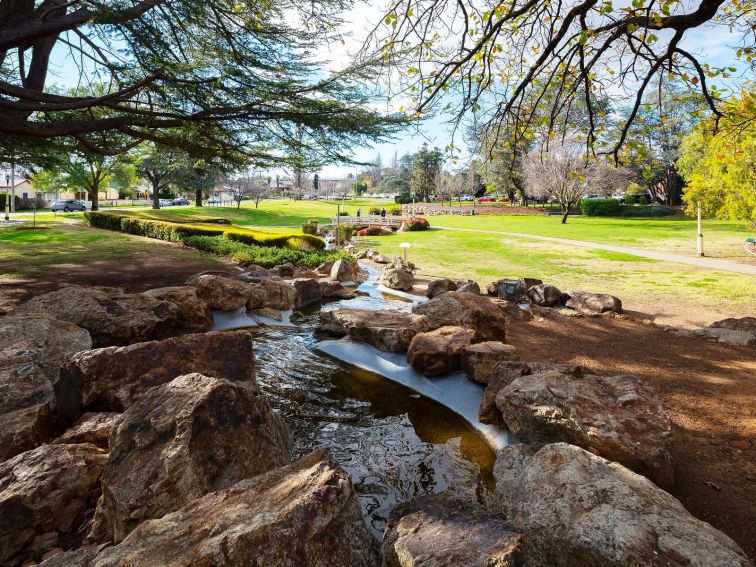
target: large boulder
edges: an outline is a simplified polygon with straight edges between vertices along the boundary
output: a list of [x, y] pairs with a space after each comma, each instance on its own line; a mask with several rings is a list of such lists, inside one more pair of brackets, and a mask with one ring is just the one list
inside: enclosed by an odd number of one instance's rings
[[150, 390], [124, 413], [109, 436], [110, 454], [102, 479], [103, 494], [98, 504], [89, 539], [95, 542], [113, 540], [116, 544], [143, 521], [173, 512], [191, 500], [228, 487], [240, 480], [263, 473], [289, 462], [292, 443], [288, 428], [279, 416], [273, 412], [268, 402], [240, 384], [199, 374], [188, 374]]
[[411, 291], [414, 284], [414, 275], [410, 269], [403, 267], [391, 267], [390, 265], [383, 269], [379, 282], [381, 285], [390, 289], [405, 291]]
[[62, 444], [75, 444], [90, 443], [104, 449], [108, 449], [109, 434], [122, 414], [115, 412], [100, 412], [98, 413], [86, 413], [75, 423], [60, 436], [53, 441], [53, 443]]
[[346, 300], [355, 298], [356, 294], [346, 289], [340, 282], [332, 280], [321, 280], [319, 283], [323, 299], [338, 300]]
[[257, 283], [249, 283], [250, 288], [248, 300], [246, 304], [248, 310], [257, 310], [265, 308], [279, 310], [289, 310], [294, 306], [297, 295], [294, 286], [286, 282], [275, 279], [265, 279]]
[[417, 371], [427, 377], [437, 376], [460, 370], [460, 353], [473, 342], [475, 334], [473, 330], [460, 327], [448, 326], [431, 331], [417, 334], [413, 337], [408, 349], [408, 363]]
[[664, 488], [673, 484], [673, 469], [669, 452], [671, 437], [671, 420], [666, 408], [653, 390], [638, 377], [625, 375], [617, 376], [575, 375], [552, 370], [516, 379], [499, 391], [496, 401], [506, 424], [520, 442], [563, 441], [580, 446], [603, 457], [620, 463], [640, 474], [647, 476]]
[[458, 282], [458, 287], [456, 291], [459, 293], [466, 293], [479, 294], [481, 293], [481, 289], [478, 283], [474, 281], [470, 280]]
[[292, 464], [275, 469], [263, 475], [243, 480], [226, 489], [189, 502], [176, 512], [143, 523], [129, 534], [120, 544], [101, 550], [93, 559], [86, 550], [79, 558], [81, 567], [113, 567], [117, 565], [175, 565], [224, 566], [261, 565], [289, 567], [371, 567], [377, 564], [373, 541], [365, 526], [355, 492], [348, 474], [336, 464], [328, 451], [320, 449]]
[[91, 343], [89, 332], [68, 321], [60, 321], [41, 314], [31, 314], [27, 316], [7, 316], [0, 319], [0, 461], [4, 460], [46, 442], [59, 430], [63, 428], [77, 417], [79, 410], [79, 391], [65, 381], [60, 380], [60, 367], [73, 353], [91, 348]]
[[335, 261], [331, 268], [330, 275], [331, 279], [341, 282], [351, 282], [355, 280], [356, 276], [355, 268], [353, 264], [347, 260], [342, 258]]
[[19, 565], [36, 559], [51, 549], [65, 545], [72, 545], [81, 539], [80, 531], [84, 523], [87, 511], [93, 509], [99, 495], [100, 479], [107, 457], [107, 452], [91, 444], [73, 445], [43, 445], [35, 449], [22, 453], [0, 464], [0, 565]]
[[501, 361], [516, 361], [518, 357], [515, 347], [498, 341], [487, 341], [466, 346], [461, 352], [460, 359], [462, 369], [470, 379], [478, 383], [485, 385], [489, 384], [493, 378], [496, 367]]
[[389, 516], [381, 550], [382, 567], [414, 567], [418, 566], [449, 567], [513, 567], [520, 564], [520, 548], [522, 535], [510, 530], [502, 517], [487, 513], [475, 505], [464, 503], [444, 495], [419, 497], [409, 503], [401, 504], [392, 510]]
[[557, 304], [560, 300], [562, 293], [558, 288], [552, 285], [544, 284], [539, 284], [529, 288], [526, 293], [526, 296], [531, 303], [545, 307], [551, 307]]
[[709, 325], [710, 328], [720, 328], [743, 332], [748, 332], [756, 334], [756, 317], [746, 316], [747, 317], [735, 318], [729, 318], [717, 321]]
[[176, 326], [181, 329], [204, 330], [211, 329], [213, 322], [212, 311], [208, 303], [203, 300], [199, 297], [197, 288], [190, 286], [175, 286], [153, 289], [146, 292], [144, 294], [157, 299], [173, 303], [178, 307]]
[[198, 334], [189, 334], [164, 340], [139, 343], [125, 347], [111, 347], [78, 353], [63, 368], [63, 380], [68, 384], [79, 385], [81, 393], [81, 407], [103, 411], [120, 411], [127, 408], [153, 386], [164, 384], [183, 374], [198, 372], [214, 377], [244, 382], [251, 387], [255, 386], [255, 367], [252, 335], [248, 330], [229, 332], [213, 332]]
[[424, 316], [430, 329], [434, 329], [446, 326], [461, 326], [475, 331], [475, 342], [492, 341], [504, 341], [506, 332], [506, 315], [487, 297], [469, 293], [449, 292], [440, 295], [423, 303], [416, 304], [412, 309], [413, 313]]
[[700, 566], [747, 566], [752, 565], [743, 552], [731, 539], [708, 524], [693, 517], [680, 502], [645, 478], [616, 463], [608, 461], [574, 445], [555, 443], [543, 447], [527, 445], [511, 445], [500, 451], [494, 470], [496, 485], [492, 507], [506, 516], [508, 523], [524, 534], [523, 547], [527, 565], [583, 566], [592, 567], [639, 565]]
[[348, 336], [357, 341], [367, 343], [382, 351], [393, 352], [406, 352], [413, 337], [419, 332], [426, 330], [425, 319], [421, 316], [396, 311], [386, 310], [353, 309], [349, 308], [320, 313], [320, 329], [335, 335]]
[[18, 307], [12, 314], [20, 316], [43, 314], [58, 320], [70, 322], [89, 331], [94, 346], [124, 345], [160, 337], [165, 335], [175, 327], [178, 315], [178, 308], [175, 304], [142, 294], [125, 294], [113, 289], [89, 287], [68, 287], [35, 297]]
[[319, 304], [324, 296], [318, 280], [307, 278], [297, 278], [291, 282], [295, 292], [295, 300], [294, 304], [295, 308], [300, 309], [307, 307], [314, 304]]
[[[536, 362], [523, 362], [502, 360], [495, 365], [490, 376], [481, 376], [481, 380], [488, 379], [481, 401], [479, 412], [479, 420], [483, 423], [501, 425], [506, 423], [496, 402], [499, 392], [517, 378], [546, 371], [555, 371], [572, 376], [580, 377], [583, 372], [582, 367], [574, 365], [544, 363]], [[473, 379], [477, 376], [473, 373]]]
[[588, 314], [599, 314], [607, 312], [622, 313], [622, 303], [620, 299], [614, 296], [607, 294], [601, 294], [578, 291], [569, 291], [564, 293], [569, 297], [565, 302], [565, 306], [581, 313]]
[[275, 266], [275, 267], [270, 270], [270, 274], [276, 276], [283, 278], [290, 278], [294, 277], [296, 269], [294, 265], [290, 262], [289, 262]]
[[203, 274], [189, 281], [189, 284], [197, 289], [197, 296], [211, 308], [224, 311], [234, 311], [246, 305], [250, 295], [251, 285], [249, 282], [213, 274]]
[[433, 298], [443, 293], [457, 290], [457, 286], [456, 282], [448, 278], [443, 278], [430, 281], [427, 286], [426, 296], [429, 298]]
[[723, 327], [706, 327], [693, 330], [693, 334], [712, 340], [715, 340], [720, 343], [743, 346], [756, 345], [756, 332], [748, 331], [744, 331]]

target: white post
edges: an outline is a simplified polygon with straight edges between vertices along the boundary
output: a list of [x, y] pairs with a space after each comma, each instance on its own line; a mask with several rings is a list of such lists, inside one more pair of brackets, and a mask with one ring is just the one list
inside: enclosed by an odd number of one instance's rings
[[16, 212], [15, 205], [15, 160], [13, 156], [11, 158], [11, 192], [10, 207], [10, 211], [14, 213]]
[[704, 256], [703, 240], [702, 227], [702, 221], [701, 206], [699, 201], [697, 204], [697, 255], [700, 257]]
[[10, 178], [6, 174], [6, 183], [9, 185], [6, 189], [5, 208], [5, 222], [10, 220], [9, 214], [10, 210]]

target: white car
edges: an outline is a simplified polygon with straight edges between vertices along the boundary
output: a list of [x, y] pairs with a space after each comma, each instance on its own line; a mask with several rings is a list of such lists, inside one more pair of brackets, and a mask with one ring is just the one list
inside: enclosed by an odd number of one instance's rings
[[211, 196], [207, 201], [208, 204], [216, 204], [220, 205], [221, 203], [221, 198], [218, 196]]
[[159, 199], [159, 205], [161, 208], [164, 207], [172, 206], [173, 202], [171, 199]]
[[459, 199], [461, 201], [474, 201], [474, 199], [475, 199], [473, 195], [461, 195]]

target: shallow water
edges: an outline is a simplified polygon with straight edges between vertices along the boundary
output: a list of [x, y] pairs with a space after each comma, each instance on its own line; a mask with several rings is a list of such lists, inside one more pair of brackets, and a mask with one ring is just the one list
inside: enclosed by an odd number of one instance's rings
[[258, 382], [264, 395], [287, 422], [295, 440], [295, 457], [299, 457], [316, 448], [327, 446], [352, 477], [368, 526], [377, 538], [381, 538], [389, 511], [398, 503], [406, 501], [417, 495], [446, 491], [467, 498], [484, 502], [493, 486], [492, 471], [494, 456], [490, 448], [471, 427], [451, 411], [379, 376], [358, 370], [314, 352], [315, 342], [312, 334], [318, 315], [310, 315], [297, 327], [254, 327]]
[[[389, 512], [397, 504], [423, 494], [446, 492], [483, 503], [493, 488], [492, 472], [495, 456], [489, 445], [467, 422], [449, 409], [383, 377], [351, 366], [317, 352], [313, 333], [320, 317], [315, 309], [294, 324], [284, 325], [247, 315], [243, 309], [230, 313], [215, 313], [215, 330], [246, 327], [254, 334], [258, 384], [263, 394], [289, 425], [295, 442], [294, 455], [297, 459], [316, 448], [327, 447], [352, 477], [367, 525], [376, 538], [381, 539]], [[356, 299], [323, 305], [323, 311], [342, 307], [409, 310], [413, 304], [406, 294], [388, 294], [377, 285], [378, 271], [368, 266], [368, 280], [356, 288], [362, 295]]]

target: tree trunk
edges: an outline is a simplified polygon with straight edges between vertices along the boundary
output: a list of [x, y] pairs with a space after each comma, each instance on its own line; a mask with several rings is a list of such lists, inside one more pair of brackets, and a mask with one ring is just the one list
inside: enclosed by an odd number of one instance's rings
[[195, 206], [197, 207], [201, 207], [204, 205], [202, 204], [203, 190], [201, 189], [197, 189], [195, 195]]
[[99, 188], [100, 182], [98, 177], [93, 182], [92, 186], [90, 188], [90, 199], [92, 203], [91, 210], [94, 211], [99, 211]]
[[561, 217], [561, 224], [566, 224], [569, 213], [569, 207], [563, 206], [565, 205], [561, 205], [562, 214]]
[[153, 180], [152, 187], [153, 191], [152, 208], [155, 209], [160, 209], [159, 198], [159, 181]]

